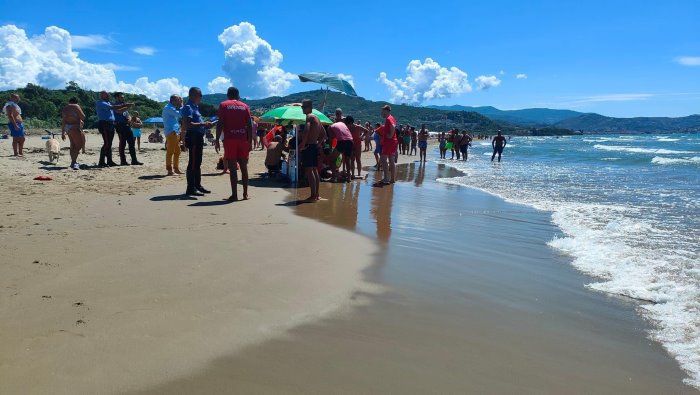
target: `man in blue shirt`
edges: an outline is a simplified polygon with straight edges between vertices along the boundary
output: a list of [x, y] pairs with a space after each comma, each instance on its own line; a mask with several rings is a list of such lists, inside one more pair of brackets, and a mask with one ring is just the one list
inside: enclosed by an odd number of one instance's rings
[[213, 123], [209, 122], [203, 122], [199, 107], [202, 97], [201, 89], [197, 87], [192, 87], [189, 91], [189, 98], [187, 102], [180, 111], [182, 118], [184, 132], [183, 130], [181, 139], [185, 141], [185, 145], [188, 149], [189, 157], [187, 171], [187, 186], [186, 195], [199, 196], [210, 192], [201, 185], [201, 167], [203, 151], [204, 139], [206, 132], [213, 127]]
[[121, 112], [134, 105], [131, 103], [123, 103], [119, 105], [112, 105], [110, 102], [110, 95], [105, 91], [100, 91], [100, 99], [96, 103], [96, 109], [98, 121], [98, 129], [103, 139], [103, 145], [100, 152], [99, 167], [112, 166], [118, 166], [112, 159], [112, 143], [114, 136], [115, 129], [114, 124], [115, 118], [114, 111]]
[[175, 174], [182, 174], [179, 168], [180, 142], [180, 121], [181, 117], [180, 110], [182, 106], [182, 98], [177, 95], [172, 95], [168, 104], [162, 109], [162, 115], [164, 126], [164, 134], [166, 141], [166, 165], [167, 175], [171, 176]]
[[[129, 116], [127, 112], [123, 111], [115, 111], [114, 114], [116, 131], [119, 137], [119, 144], [120, 166], [128, 166], [129, 164], [126, 160], [125, 149], [128, 142], [129, 152], [131, 159], [131, 165], [140, 165], [144, 164], [137, 160], [134, 135], [129, 123]], [[112, 106], [120, 106], [126, 104], [124, 98], [124, 94], [118, 91], [115, 95], [116, 103]]]

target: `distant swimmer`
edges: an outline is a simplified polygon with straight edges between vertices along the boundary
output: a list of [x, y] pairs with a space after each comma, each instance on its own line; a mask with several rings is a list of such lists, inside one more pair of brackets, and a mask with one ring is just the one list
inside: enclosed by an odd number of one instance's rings
[[501, 162], [501, 157], [503, 150], [507, 144], [506, 137], [502, 136], [502, 132], [499, 130], [497, 135], [492, 140], [493, 154], [491, 160], [492, 162], [498, 153], [498, 162]]

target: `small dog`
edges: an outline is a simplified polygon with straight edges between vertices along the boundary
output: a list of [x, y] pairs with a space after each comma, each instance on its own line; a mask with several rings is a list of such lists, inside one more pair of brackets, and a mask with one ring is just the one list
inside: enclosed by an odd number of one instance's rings
[[58, 163], [60, 155], [60, 142], [55, 139], [53, 135], [46, 141], [46, 149], [48, 153], [49, 162], [54, 163]]

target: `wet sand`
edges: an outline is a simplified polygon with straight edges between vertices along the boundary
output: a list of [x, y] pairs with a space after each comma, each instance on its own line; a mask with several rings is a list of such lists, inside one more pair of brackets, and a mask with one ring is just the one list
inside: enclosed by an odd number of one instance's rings
[[355, 308], [350, 314], [329, 318], [293, 329], [287, 337], [269, 341], [213, 361], [202, 372], [148, 389], [142, 393], [349, 393], [426, 393], [649, 394], [681, 394], [698, 392], [681, 382], [686, 376], [660, 346], [644, 336], [649, 326], [634, 313], [635, 303], [593, 292], [583, 286], [591, 280], [573, 270], [567, 258], [558, 255], [544, 244], [559, 232], [545, 213], [508, 203], [479, 191], [434, 182], [435, 178], [455, 176], [454, 171], [430, 162], [425, 168], [412, 164], [401, 167], [401, 181], [392, 187], [371, 188], [371, 180], [343, 185], [323, 185], [322, 195], [332, 197], [327, 203], [295, 207], [297, 214], [360, 233], [376, 242], [375, 264], [363, 272], [366, 280], [389, 289], [378, 295], [365, 296], [372, 303]]

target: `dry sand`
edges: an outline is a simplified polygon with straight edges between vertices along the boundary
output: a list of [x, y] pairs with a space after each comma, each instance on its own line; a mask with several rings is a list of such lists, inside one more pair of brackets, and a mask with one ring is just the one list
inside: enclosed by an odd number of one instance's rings
[[[68, 171], [67, 142], [58, 166], [45, 163], [44, 140], [28, 137], [24, 158], [12, 158], [10, 140], [0, 140], [0, 311], [0, 393], [113, 393], [142, 388], [196, 372], [208, 362], [262, 340], [281, 335], [290, 328], [362, 303], [362, 295], [379, 289], [363, 281], [360, 271], [370, 264], [376, 247], [362, 236], [296, 216], [283, 204], [288, 194], [279, 188], [251, 187], [252, 200], [228, 204], [222, 200], [229, 195], [228, 176], [217, 176], [214, 167], [216, 156], [211, 146], [205, 149], [203, 184], [215, 193], [197, 200], [181, 200], [185, 184], [184, 176], [164, 178], [164, 153], [160, 145], [143, 143], [139, 158], [146, 166]], [[81, 155], [79, 163], [96, 163], [101, 143], [98, 135], [89, 135], [87, 155]], [[263, 152], [252, 153], [252, 175], [262, 169]], [[53, 176], [53, 181], [33, 181], [35, 175]], [[187, 156], [183, 154], [180, 165], [184, 170]]]

